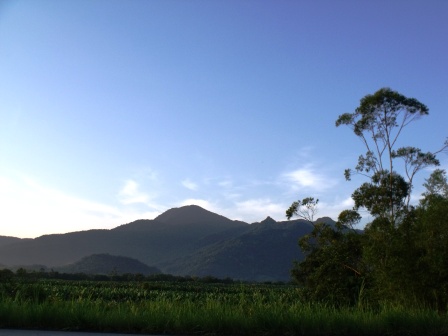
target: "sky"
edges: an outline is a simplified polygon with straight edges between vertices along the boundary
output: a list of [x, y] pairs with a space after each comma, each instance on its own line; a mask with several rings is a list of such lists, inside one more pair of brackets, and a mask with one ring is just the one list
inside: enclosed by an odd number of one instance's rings
[[[343, 170], [356, 166], [358, 156], [366, 151], [363, 145], [348, 127], [334, 127], [338, 115], [355, 110], [361, 98], [386, 86], [427, 105], [430, 114], [407, 127], [399, 139], [403, 145], [416, 146], [427, 152], [440, 149], [448, 134], [448, 19], [448, 1], [381, 0], [375, 1], [343, 0], [339, 1], [247, 0], [1, 0], [0, 5], [0, 235], [30, 238], [48, 234], [95, 229], [109, 229], [139, 219], [152, 219], [170, 208], [194, 204], [232, 219], [254, 223], [269, 216], [279, 221], [286, 220], [285, 212], [292, 202], [310, 196], [320, 199], [317, 217], [328, 216], [336, 219], [340, 211], [352, 208], [351, 194], [364, 180], [360, 175], [347, 182]], [[415, 203], [423, 191], [422, 184], [431, 171], [422, 171], [416, 180], [413, 197]], [[441, 168], [448, 169], [448, 155], [441, 154]]]

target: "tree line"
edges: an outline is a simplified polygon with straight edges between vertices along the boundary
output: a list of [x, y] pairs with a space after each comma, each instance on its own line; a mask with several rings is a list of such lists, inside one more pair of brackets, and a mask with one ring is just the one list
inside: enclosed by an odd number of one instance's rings
[[[382, 88], [373, 94], [363, 97], [358, 108], [354, 112], [340, 115], [336, 121], [336, 126], [348, 126], [365, 146], [366, 152], [359, 156], [356, 168], [344, 170], [345, 179], [350, 180], [354, 174], [365, 176], [367, 181], [360, 185], [352, 194], [354, 207], [341, 212], [335, 226], [314, 222], [313, 218], [320, 200], [310, 197], [294, 202], [286, 212], [287, 219], [296, 216], [310, 221], [314, 226], [313, 231], [299, 240], [300, 248], [307, 253], [303, 262], [295, 262], [291, 272], [293, 279], [303, 286], [308, 299], [330, 302], [343, 305], [379, 305], [383, 303], [396, 303], [408, 305], [424, 305], [443, 311], [447, 311], [448, 299], [448, 187], [446, 171], [436, 167], [440, 165], [437, 154], [448, 151], [448, 139], [437, 151], [425, 152], [418, 148], [410, 146], [397, 148], [399, 139], [408, 125], [429, 113], [428, 107], [414, 98], [409, 98], [388, 88]], [[424, 181], [425, 190], [418, 204], [410, 202], [416, 174], [430, 168], [433, 173]], [[372, 219], [362, 231], [355, 228], [361, 221], [360, 211], [367, 211]]]
[[239, 281], [229, 278], [219, 278], [212, 276], [205, 276], [201, 277], [195, 276], [182, 276], [160, 273], [156, 274], [146, 275], [139, 273], [120, 273], [120, 274], [112, 272], [109, 274], [89, 274], [81, 272], [77, 273], [72, 273], [60, 272], [52, 270], [46, 270], [42, 269], [38, 271], [34, 270], [28, 270], [21, 267], [16, 270], [15, 272], [6, 268], [0, 270], [0, 285], [2, 282], [19, 281], [34, 281], [46, 279], [57, 280], [95, 281], [135, 282], [177, 282], [181, 283], [186, 282], [211, 283], [231, 284], [232, 283], [241, 283], [244, 281]]

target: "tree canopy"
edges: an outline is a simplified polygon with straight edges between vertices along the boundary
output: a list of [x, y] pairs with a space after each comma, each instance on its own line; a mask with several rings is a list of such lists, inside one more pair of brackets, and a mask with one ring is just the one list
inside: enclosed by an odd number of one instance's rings
[[[366, 152], [360, 155], [354, 169], [346, 169], [344, 175], [348, 181], [356, 173], [368, 179], [353, 192], [354, 207], [340, 213], [336, 226], [331, 227], [323, 223], [315, 223], [313, 232], [299, 241], [300, 248], [307, 253], [304, 261], [295, 263], [291, 273], [295, 280], [302, 284], [312, 299], [361, 304], [365, 300], [378, 303], [384, 300], [409, 304], [414, 303], [434, 306], [438, 309], [446, 311], [448, 302], [448, 184], [445, 170], [435, 169], [423, 185], [426, 189], [419, 204], [410, 204], [415, 175], [427, 168], [440, 166], [436, 155], [448, 149], [448, 139], [438, 150], [425, 152], [413, 146], [399, 146], [400, 136], [409, 124], [430, 113], [428, 107], [414, 98], [409, 98], [388, 88], [383, 88], [372, 94], [367, 95], [360, 100], [360, 105], [354, 112], [341, 114], [336, 121], [336, 126], [348, 126], [365, 146]], [[317, 202], [311, 196], [300, 201], [294, 202], [286, 213], [288, 219], [295, 216], [307, 219], [317, 211]], [[361, 232], [355, 228], [362, 218], [358, 212], [361, 208], [367, 210], [373, 219]]]

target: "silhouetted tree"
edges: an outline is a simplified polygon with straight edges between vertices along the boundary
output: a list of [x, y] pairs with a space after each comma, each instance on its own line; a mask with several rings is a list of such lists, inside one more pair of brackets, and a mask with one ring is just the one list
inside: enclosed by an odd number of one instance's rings
[[[409, 204], [415, 175], [424, 168], [440, 165], [435, 155], [448, 149], [448, 139], [438, 151], [425, 153], [414, 147], [397, 147], [399, 137], [407, 125], [428, 113], [428, 107], [413, 98], [408, 98], [388, 88], [384, 88], [361, 99], [359, 107], [354, 112], [340, 115], [336, 122], [336, 126], [344, 125], [349, 126], [366, 147], [366, 153], [359, 156], [355, 170], [346, 169], [344, 174], [348, 181], [355, 172], [369, 179], [353, 192], [354, 209], [342, 211], [334, 228], [323, 223], [313, 223], [314, 231], [300, 240], [299, 245], [306, 254], [305, 260], [295, 264], [291, 272], [294, 279], [305, 286], [305, 290], [311, 298], [336, 302], [360, 303], [363, 295], [367, 293], [370, 300], [380, 300], [437, 302], [438, 309], [445, 309], [448, 301], [448, 206], [446, 172], [438, 169], [426, 180], [424, 198], [418, 207]], [[316, 211], [317, 201], [309, 197], [292, 204], [286, 213], [288, 219], [295, 215], [311, 221]], [[363, 234], [359, 234], [354, 228], [361, 218], [358, 212], [360, 208], [366, 209], [374, 219], [366, 227]], [[404, 178], [395, 170], [402, 159]]]

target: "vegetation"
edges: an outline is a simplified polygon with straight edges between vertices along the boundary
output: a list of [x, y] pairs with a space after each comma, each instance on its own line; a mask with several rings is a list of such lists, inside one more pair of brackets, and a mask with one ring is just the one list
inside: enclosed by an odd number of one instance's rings
[[[334, 227], [320, 223], [314, 226], [312, 233], [302, 238], [298, 244], [308, 254], [303, 262], [295, 264], [292, 273], [295, 280], [304, 286], [304, 291], [309, 299], [326, 301], [332, 304], [337, 304], [375, 307], [385, 304], [397, 304], [410, 308], [423, 306], [446, 313], [448, 301], [448, 186], [445, 170], [435, 169], [424, 185], [426, 190], [419, 205], [412, 205], [410, 201], [414, 178], [416, 174], [426, 168], [440, 165], [435, 155], [448, 149], [448, 139], [438, 151], [424, 153], [418, 148], [408, 146], [397, 148], [399, 137], [407, 125], [428, 113], [428, 107], [413, 98], [408, 98], [386, 87], [371, 95], [364, 96], [355, 112], [342, 114], [336, 121], [336, 126], [344, 125], [350, 127], [354, 133], [365, 145], [367, 152], [359, 157], [355, 170], [347, 169], [344, 174], [348, 181], [356, 173], [369, 179], [353, 192], [354, 208], [341, 213]], [[309, 215], [315, 213], [317, 202], [311, 197], [293, 203], [286, 213], [288, 218], [295, 216], [310, 220]], [[363, 232], [353, 229], [361, 219], [359, 209], [367, 210], [373, 218]], [[400, 175], [397, 168], [405, 175]]]
[[2, 278], [0, 285], [0, 328], [14, 328], [111, 332], [172, 334], [259, 335], [414, 335], [444, 334], [448, 329], [448, 318], [428, 309], [405, 309], [401, 306], [384, 305], [374, 310], [355, 307], [336, 307], [327, 304], [305, 301], [301, 287], [290, 284], [210, 283], [201, 279], [185, 279], [178, 281], [143, 280], [139, 281], [101, 281], [44, 279], [30, 278], [30, 273], [1, 272], [9, 279]]

